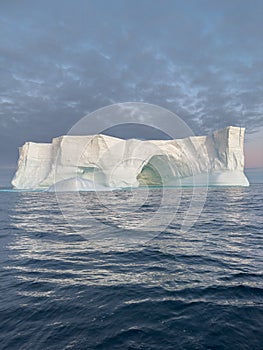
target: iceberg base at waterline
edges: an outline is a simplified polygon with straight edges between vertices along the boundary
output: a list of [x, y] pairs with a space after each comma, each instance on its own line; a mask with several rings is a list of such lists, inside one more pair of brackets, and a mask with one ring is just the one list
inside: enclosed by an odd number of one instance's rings
[[102, 185], [98, 185], [96, 184], [92, 181], [78, 177], [72, 178], [71, 178], [59, 181], [54, 184], [47, 189], [47, 192], [73, 192], [78, 191], [82, 192], [91, 191], [110, 191], [114, 190], [114, 188], [110, 188]]
[[[202, 174], [191, 177], [182, 178], [166, 184], [166, 187], [194, 187], [217, 186], [247, 186], [248, 184], [247, 180], [244, 174], [241, 172], [228, 171], [223, 173], [213, 174], [212, 175]], [[47, 189], [48, 192], [64, 192], [81, 191], [85, 192], [92, 191], [110, 191], [124, 189], [128, 187], [116, 188], [108, 187], [101, 185], [96, 184], [92, 181], [78, 177], [59, 181]], [[164, 187], [161, 185], [152, 185], [151, 187]], [[143, 185], [138, 188], [145, 188]]]

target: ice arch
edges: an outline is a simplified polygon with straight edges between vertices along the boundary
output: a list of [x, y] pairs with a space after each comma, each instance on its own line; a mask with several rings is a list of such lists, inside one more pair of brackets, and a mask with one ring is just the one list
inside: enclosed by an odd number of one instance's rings
[[143, 164], [136, 178], [137, 178], [140, 186], [167, 186], [178, 185], [182, 178], [186, 178], [194, 176], [193, 170], [190, 163], [176, 158], [171, 155], [167, 154], [160, 154], [153, 156], [147, 161]]

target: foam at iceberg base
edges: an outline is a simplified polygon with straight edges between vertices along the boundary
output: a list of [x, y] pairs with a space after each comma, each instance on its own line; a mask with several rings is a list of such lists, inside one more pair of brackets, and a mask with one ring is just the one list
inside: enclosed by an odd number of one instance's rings
[[119, 188], [145, 186], [249, 186], [248, 180], [244, 174], [244, 155], [243, 151], [244, 139], [244, 128], [230, 126], [224, 129], [218, 130], [207, 136], [192, 136], [184, 139], [168, 140], [149, 140], [145, 141], [136, 139], [125, 140], [100, 134], [96, 135], [78, 136], [68, 135], [54, 138], [50, 144], [27, 142], [19, 150], [18, 168], [12, 182], [15, 189], [40, 189], [54, 191], [72, 191], [105, 190], [111, 188]]

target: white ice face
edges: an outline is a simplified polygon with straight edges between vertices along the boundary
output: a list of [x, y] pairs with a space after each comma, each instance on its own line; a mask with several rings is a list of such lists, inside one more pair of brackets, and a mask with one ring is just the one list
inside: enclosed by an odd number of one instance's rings
[[108, 191], [115, 190], [115, 189], [94, 183], [93, 181], [78, 177], [74, 177], [68, 179], [62, 180], [57, 182], [53, 185], [49, 187], [47, 191], [50, 192], [75, 192], [75, 191], [79, 192], [79, 191], [83, 192], [98, 191]]
[[204, 186], [208, 185], [219, 186], [249, 186], [248, 181], [244, 174], [244, 156], [243, 152], [244, 136], [244, 128], [230, 126], [224, 129], [216, 131], [211, 135], [205, 136], [196, 136], [175, 140], [162, 140], [144, 141], [135, 139], [125, 140], [104, 135], [82, 136], [63, 136], [53, 139], [51, 144], [41, 144], [28, 142], [21, 147], [17, 171], [12, 182], [13, 186], [18, 189], [47, 189], [54, 190], [54, 184], [58, 182], [57, 189], [63, 191], [96, 190], [103, 190], [111, 188], [117, 188], [147, 186]]

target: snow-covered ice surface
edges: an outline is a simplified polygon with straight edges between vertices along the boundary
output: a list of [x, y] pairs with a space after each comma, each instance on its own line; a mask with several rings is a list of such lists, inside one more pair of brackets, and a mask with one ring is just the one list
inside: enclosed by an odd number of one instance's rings
[[111, 188], [120, 188], [146, 186], [248, 186], [249, 182], [244, 174], [244, 156], [243, 149], [245, 128], [230, 126], [217, 131], [207, 136], [194, 136], [182, 139], [170, 140], [160, 140], [144, 141], [136, 139], [125, 140], [100, 134], [88, 136], [74, 136], [68, 135], [54, 138], [50, 144], [27, 142], [19, 150], [18, 168], [12, 182], [13, 188], [33, 190], [40, 189], [54, 191], [105, 190]]

